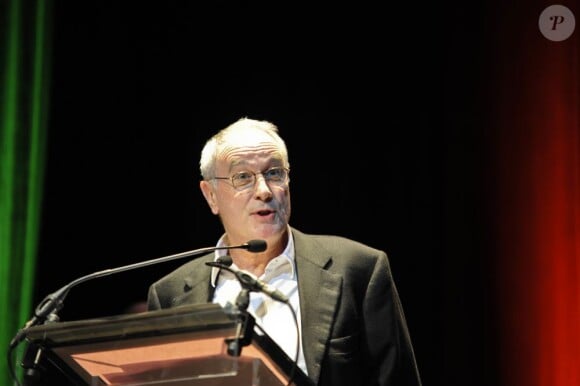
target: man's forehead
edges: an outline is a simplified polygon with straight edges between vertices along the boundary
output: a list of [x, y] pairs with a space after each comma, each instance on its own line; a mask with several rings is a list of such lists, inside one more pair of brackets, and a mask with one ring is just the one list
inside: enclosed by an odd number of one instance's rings
[[246, 130], [240, 130], [228, 133], [222, 140], [218, 150], [217, 159], [218, 163], [224, 166], [232, 167], [236, 165], [246, 165], [264, 163], [269, 163], [273, 160], [279, 160], [282, 164], [284, 157], [279, 143], [267, 133], [258, 129], [247, 128]]
[[232, 165], [255, 162], [266, 162], [273, 159], [277, 159], [282, 161], [283, 157], [276, 144], [269, 142], [267, 143], [253, 143], [250, 145], [239, 144], [239, 146], [227, 146], [223, 147], [218, 156], [218, 161]]

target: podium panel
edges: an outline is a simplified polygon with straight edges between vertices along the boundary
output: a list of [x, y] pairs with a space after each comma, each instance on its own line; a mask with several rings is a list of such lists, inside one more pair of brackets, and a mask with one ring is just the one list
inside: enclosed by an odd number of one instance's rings
[[62, 372], [76, 385], [105, 386], [160, 385], [183, 386], [259, 385], [263, 386], [294, 385], [299, 386], [312, 384], [306, 376], [267, 335], [258, 335], [253, 332], [253, 318], [248, 314], [243, 315], [227, 312], [218, 304], [209, 303], [149, 312], [78, 321], [53, 323], [31, 327], [25, 334], [30, 346], [37, 348], [52, 366]]

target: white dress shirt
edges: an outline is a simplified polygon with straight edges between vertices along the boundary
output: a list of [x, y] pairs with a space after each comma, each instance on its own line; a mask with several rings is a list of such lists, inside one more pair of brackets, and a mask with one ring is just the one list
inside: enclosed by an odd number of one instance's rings
[[[287, 304], [274, 300], [262, 292], [250, 292], [250, 302], [247, 310], [255, 319], [257, 326], [254, 331], [260, 335], [262, 328], [266, 333], [288, 356], [292, 360], [296, 359], [297, 350], [299, 350], [297, 364], [303, 372], [307, 374], [301, 339], [297, 343], [297, 334], [301, 335], [300, 310], [295, 262], [294, 242], [290, 232], [290, 237], [283, 253], [270, 261], [266, 266], [264, 274], [257, 278], [283, 293], [289, 300], [289, 305], [293, 308], [297, 318], [297, 325]], [[235, 304], [236, 299], [242, 288], [240, 283], [233, 273], [213, 267], [211, 274], [211, 283], [216, 289], [214, 295], [213, 302], [225, 307], [228, 303]], [[227, 250], [216, 250], [215, 260], [222, 256], [227, 254]], [[217, 246], [224, 246], [223, 235], [218, 242]], [[237, 268], [235, 264], [231, 266]]]

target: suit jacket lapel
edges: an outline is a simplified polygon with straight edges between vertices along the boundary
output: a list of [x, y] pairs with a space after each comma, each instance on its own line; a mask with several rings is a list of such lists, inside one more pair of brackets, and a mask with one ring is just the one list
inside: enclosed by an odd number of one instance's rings
[[302, 340], [304, 348], [305, 358], [309, 376], [317, 383], [320, 374], [321, 364], [334, 323], [334, 317], [341, 293], [342, 283], [342, 277], [330, 272], [326, 268], [333, 258], [323, 247], [297, 230], [293, 229], [296, 255], [296, 262], [301, 310]]

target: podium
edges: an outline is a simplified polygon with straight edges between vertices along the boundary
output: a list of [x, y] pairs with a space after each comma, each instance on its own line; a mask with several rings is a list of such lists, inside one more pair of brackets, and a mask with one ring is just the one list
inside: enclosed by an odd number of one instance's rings
[[254, 320], [250, 314], [242, 314], [222, 308], [219, 304], [207, 303], [147, 312], [75, 321], [50, 323], [31, 327], [26, 332], [27, 349], [36, 359], [40, 358], [42, 369], [61, 372], [74, 385], [105, 386], [169, 385], [174, 386], [223, 386], [227, 385], [276, 386], [285, 385], [312, 386], [312, 382], [279, 347], [264, 333], [256, 332]]

